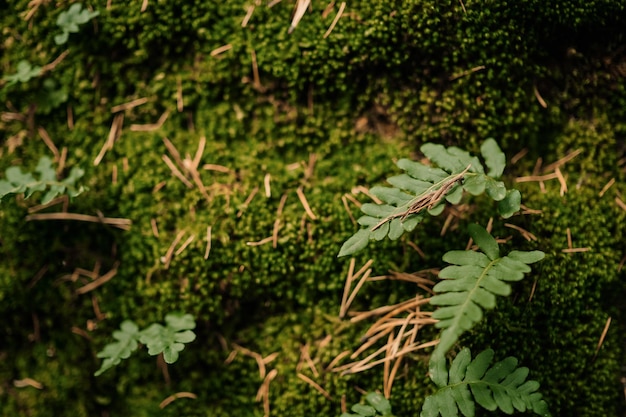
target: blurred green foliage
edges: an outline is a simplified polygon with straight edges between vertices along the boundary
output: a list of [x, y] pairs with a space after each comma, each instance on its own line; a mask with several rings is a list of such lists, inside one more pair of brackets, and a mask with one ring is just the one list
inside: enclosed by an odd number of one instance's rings
[[[314, 3], [291, 34], [287, 34], [295, 2], [283, 0], [272, 7], [250, 1], [208, 2], [149, 1], [143, 12], [141, 2], [83, 1], [84, 9], [99, 12], [65, 45], [56, 45], [57, 19], [72, 3], [11, 1], [1, 18], [0, 73], [15, 74], [21, 61], [50, 70], [24, 82], [0, 81], [0, 171], [16, 165], [32, 168], [50, 150], [39, 137], [41, 125], [60, 152], [67, 152], [65, 167], [82, 166], [87, 191], [70, 203], [69, 212], [132, 219], [130, 232], [84, 222], [25, 222], [32, 200], [6, 200], [0, 212], [0, 409], [3, 415], [55, 416], [71, 410], [76, 415], [263, 415], [263, 402], [254, 400], [263, 381], [253, 358], [240, 355], [226, 365], [233, 342], [264, 355], [280, 352], [266, 367], [278, 370], [268, 389], [272, 415], [339, 415], [342, 394], [349, 405], [360, 400], [356, 387], [374, 391], [383, 385], [380, 369], [345, 377], [322, 369], [340, 352], [357, 347], [364, 328], [335, 319], [349, 262], [335, 259], [341, 243], [356, 230], [341, 199], [355, 187], [379, 185], [393, 172], [393, 161], [406, 156], [416, 160], [421, 143], [460, 144], [475, 154], [485, 137], [495, 137], [509, 159], [525, 147], [529, 153], [503, 173], [505, 182], [531, 173], [539, 156], [546, 165], [580, 148], [583, 152], [560, 168], [570, 189], [562, 197], [556, 180], [547, 181], [545, 195], [536, 183], [518, 184], [524, 204], [543, 213], [509, 219], [538, 237], [528, 244], [516, 232], [501, 225], [494, 230], [525, 250], [540, 249], [548, 254], [537, 274], [515, 288], [514, 295], [468, 336], [474, 351], [490, 346], [503, 357], [512, 354], [532, 370], [553, 413], [562, 416], [616, 415], [623, 409], [619, 376], [623, 360], [624, 272], [617, 267], [624, 254], [624, 213], [614, 200], [623, 194], [626, 116], [624, 4], [612, 1], [435, 2], [422, 0], [349, 3], [330, 35], [323, 38], [340, 6]], [[141, 328], [175, 310], [188, 312], [196, 318], [198, 338], [169, 370], [168, 379], [146, 354], [129, 360], [95, 380], [92, 375], [100, 363], [95, 354], [124, 319], [133, 318]], [[468, 237], [456, 232], [439, 237], [444, 218], [398, 242], [384, 242], [358, 256], [357, 265], [374, 258], [375, 275], [391, 269], [410, 271], [439, 266], [446, 250], [462, 247]], [[414, 415], [431, 389], [420, 355], [396, 379], [391, 397], [395, 415]], [[207, 139], [198, 170], [210, 198], [176, 179], [161, 157], [169, 154], [162, 138], [167, 137], [185, 159], [193, 160], [201, 136]], [[412, 297], [414, 288], [383, 281], [363, 288], [353, 308], [363, 310]], [[330, 334], [333, 341], [316, 351], [320, 376], [305, 367], [300, 370], [329, 391], [331, 402], [296, 375], [303, 344], [314, 346]], [[115, 277], [88, 294], [75, 293], [92, 278], [75, 273], [78, 268], [104, 274], [120, 261]], [[167, 265], [161, 261], [180, 232], [193, 241]], [[485, 225], [493, 208], [478, 197], [471, 219]], [[122, 115], [121, 132], [97, 166], [94, 162]], [[160, 411], [159, 402], [180, 391], [194, 392], [198, 399], [179, 398]], [[564, 254], [568, 226], [576, 247], [592, 247], [590, 252]], [[614, 319], [600, 351], [594, 352], [608, 316]], [[257, 246], [247, 244], [271, 237], [279, 219], [278, 240]], [[158, 130], [144, 131], [138, 126], [156, 123], [164, 114], [168, 116]], [[296, 191], [300, 188], [316, 218], [307, 215]], [[427, 254], [426, 260], [416, 256], [408, 241], [415, 241]], [[143, 98], [147, 102], [125, 110], [113, 107]], [[207, 225], [212, 227], [211, 251], [205, 261]], [[597, 194], [612, 177], [617, 181], [601, 198]], [[45, 389], [22, 385], [27, 377], [39, 382]], [[245, 27], [241, 25], [251, 6], [255, 6]], [[269, 173], [271, 191], [267, 196], [264, 183]], [[358, 207], [347, 201], [354, 216]]]

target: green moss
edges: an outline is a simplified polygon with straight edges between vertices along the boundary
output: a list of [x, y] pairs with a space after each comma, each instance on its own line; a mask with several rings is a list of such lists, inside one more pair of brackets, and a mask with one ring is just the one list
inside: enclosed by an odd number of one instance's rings
[[[66, 169], [81, 165], [90, 190], [69, 204], [69, 212], [131, 219], [130, 232], [85, 222], [24, 222], [32, 201], [5, 201], [0, 211], [0, 312], [6, 319], [0, 327], [0, 339], [12, 342], [1, 349], [0, 399], [10, 414], [55, 415], [69, 409], [84, 414], [180, 415], [263, 415], [263, 405], [254, 400], [261, 382], [254, 359], [239, 356], [229, 366], [216, 334], [262, 353], [282, 352], [272, 365], [279, 371], [270, 388], [270, 404], [275, 415], [337, 415], [342, 394], [349, 405], [361, 399], [355, 388], [381, 389], [380, 369], [347, 378], [325, 371], [314, 378], [333, 396], [330, 402], [296, 375], [301, 345], [309, 343], [323, 365], [341, 351], [355, 347], [363, 329], [334, 321], [349, 263], [335, 258], [339, 247], [355, 230], [341, 198], [355, 187], [379, 184], [394, 171], [393, 159], [421, 156], [413, 152], [424, 141], [456, 143], [475, 151], [484, 137], [495, 137], [510, 157], [526, 146], [530, 154], [514, 168], [517, 175], [529, 175], [538, 156], [547, 164], [578, 148], [583, 153], [562, 167], [570, 191], [561, 199], [556, 181], [547, 182], [548, 194], [539, 193], [537, 184], [519, 184], [527, 206], [542, 209], [544, 214], [510, 219], [538, 236], [535, 246], [550, 255], [536, 270], [537, 288], [530, 304], [531, 279], [518, 287], [518, 296], [504, 302], [467, 341], [494, 347], [500, 355], [513, 354], [532, 369], [555, 415], [593, 415], [591, 407], [614, 415], [620, 406], [618, 376], [624, 349], [613, 326], [595, 360], [595, 346], [608, 316], [617, 324], [623, 315], [623, 273], [616, 268], [623, 255], [623, 213], [613, 202], [625, 174], [618, 164], [624, 153], [626, 94], [623, 84], [623, 6], [618, 2], [466, 2], [435, 3], [421, 0], [349, 3], [330, 36], [323, 38], [338, 10], [314, 3], [291, 34], [292, 2], [256, 6], [245, 28], [241, 25], [251, 3], [243, 1], [190, 3], [150, 2], [143, 13], [140, 6], [103, 1], [83, 3], [101, 14], [68, 39], [69, 54], [51, 71], [26, 83], [0, 88], [2, 145], [0, 171], [18, 163], [31, 166], [49, 150], [37, 133], [41, 125], [59, 150], [67, 148]], [[90, 375], [100, 366], [95, 354], [126, 317], [142, 325], [160, 321], [172, 310], [193, 314], [199, 324], [198, 338], [169, 369], [172, 379], [169, 387], [143, 350], [97, 380]], [[485, 224], [494, 212], [492, 203], [477, 199], [457, 229], [439, 237], [445, 218], [433, 219], [408, 237], [428, 254], [422, 260], [406, 242], [379, 242], [360, 255], [358, 264], [374, 258], [375, 275], [391, 269], [411, 271], [440, 266], [442, 253], [465, 246], [464, 225], [471, 220]], [[27, 22], [28, 0], [11, 3], [12, 13], [3, 16], [0, 73], [11, 74], [22, 58], [41, 67], [65, 51], [53, 42], [57, 15], [70, 4], [42, 3]], [[208, 140], [200, 163], [227, 166], [229, 173], [199, 169], [210, 198], [174, 177], [161, 157], [168, 152], [161, 138], [168, 137], [184, 158], [193, 159], [201, 136]], [[415, 356], [394, 385], [392, 401], [397, 415], [416, 414], [429, 387], [423, 358]], [[405, 299], [416, 291], [410, 286], [387, 282], [363, 288], [354, 306], [363, 309]], [[74, 291], [89, 280], [62, 280], [77, 268], [109, 270], [120, 261], [116, 276], [92, 293], [78, 296]], [[107, 140], [115, 116], [110, 108], [146, 96], [148, 102], [125, 111], [122, 133], [97, 167], [93, 162]], [[195, 239], [165, 267], [161, 260], [180, 231]], [[52, 106], [41, 97], [47, 79], [69, 94], [66, 101]], [[84, 330], [95, 316], [92, 294], [106, 316], [85, 340], [70, 332], [73, 326]], [[282, 195], [288, 195], [280, 219], [277, 244], [247, 245], [272, 236]], [[198, 400], [178, 399], [161, 411], [158, 402], [177, 391], [195, 392]], [[576, 246], [593, 248], [587, 253], [563, 254], [568, 226]], [[47, 389], [15, 388], [12, 381], [27, 377], [41, 381]], [[160, 129], [141, 133], [131, 126], [154, 123], [167, 111], [169, 116]], [[300, 187], [317, 219], [308, 218], [296, 192]], [[206, 227], [212, 226], [212, 253], [204, 260]], [[40, 321], [40, 340], [30, 341], [35, 316]], [[603, 198], [597, 194], [612, 177], [618, 181]], [[493, 228], [501, 237], [513, 233], [496, 220]], [[331, 334], [332, 343], [316, 351], [316, 342]], [[271, 196], [265, 196], [264, 177], [271, 175]], [[214, 57], [210, 52], [228, 43], [232, 48]], [[311, 153], [316, 155], [313, 173], [306, 175]], [[53, 359], [42, 354], [51, 346], [57, 351]], [[44, 266], [47, 272], [36, 282], [32, 280]], [[527, 245], [517, 236], [514, 245]]]

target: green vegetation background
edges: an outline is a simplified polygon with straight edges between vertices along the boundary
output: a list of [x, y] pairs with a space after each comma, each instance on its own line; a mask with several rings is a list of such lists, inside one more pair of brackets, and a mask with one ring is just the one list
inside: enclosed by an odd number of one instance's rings
[[[536, 271], [463, 342], [474, 349], [493, 347], [499, 358], [514, 354], [532, 372], [555, 416], [623, 416], [624, 398], [620, 369], [625, 363], [624, 316], [624, 212], [615, 199], [624, 199], [626, 116], [626, 6], [620, 1], [349, 1], [335, 28], [325, 37], [341, 3], [314, 2], [292, 33], [288, 33], [295, 2], [284, 0], [269, 8], [264, 1], [146, 1], [98, 1], [84, 4], [101, 13], [60, 46], [54, 42], [57, 17], [71, 2], [1, 1], [0, 74], [13, 75], [21, 59], [42, 67], [69, 51], [55, 67], [34, 79], [0, 88], [0, 170], [16, 164], [34, 168], [41, 155], [54, 156], [41, 138], [41, 126], [59, 150], [67, 148], [66, 167], [82, 166], [89, 190], [70, 203], [69, 212], [131, 219], [130, 232], [90, 223], [23, 220], [37, 200], [6, 199], [0, 214], [0, 415], [148, 416], [157, 415], [263, 416], [263, 404], [254, 399], [262, 382], [254, 359], [240, 355], [226, 364], [233, 342], [264, 355], [280, 353], [267, 367], [278, 371], [269, 388], [271, 416], [339, 416], [342, 395], [350, 405], [362, 398], [356, 389], [382, 389], [381, 369], [345, 377], [323, 370], [339, 352], [357, 347], [365, 328], [336, 318], [349, 260], [335, 258], [341, 244], [356, 230], [340, 198], [357, 186], [373, 187], [395, 172], [393, 159], [413, 156], [426, 140], [476, 150], [483, 139], [494, 136], [509, 158], [526, 148], [529, 154], [507, 169], [507, 182], [532, 173], [538, 157], [546, 165], [580, 148], [581, 153], [561, 168], [569, 188], [561, 197], [556, 180], [547, 181], [543, 193], [537, 183], [519, 183], [525, 205], [542, 213], [510, 219], [538, 237], [531, 243], [496, 220], [494, 234], [513, 237], [510, 246], [540, 249], [548, 254]], [[169, 369], [169, 383], [153, 359], [141, 351], [97, 379], [92, 375], [101, 363], [96, 356], [125, 318], [145, 327], [175, 310], [195, 316], [198, 337]], [[443, 252], [465, 247], [467, 221], [485, 222], [495, 213], [487, 201], [479, 200], [454, 233], [438, 236], [444, 219], [436, 218], [403, 241], [375, 243], [356, 262], [374, 259], [375, 274], [440, 267]], [[417, 354], [398, 375], [391, 398], [397, 416], [416, 415], [430, 389], [423, 357]], [[203, 135], [208, 140], [200, 163], [229, 167], [229, 172], [201, 171], [210, 199], [176, 179], [163, 161], [166, 136], [183, 155], [193, 156]], [[358, 296], [355, 309], [365, 310], [413, 296], [416, 290], [406, 284], [369, 283]], [[115, 277], [92, 293], [77, 295], [75, 290], [86, 283], [67, 279], [77, 268], [109, 270], [120, 262]], [[125, 111], [122, 133], [97, 167], [93, 162], [107, 139], [115, 116], [110, 108], [145, 96], [149, 102]], [[180, 231], [196, 239], [166, 267], [160, 260]], [[298, 368], [303, 345], [309, 345], [321, 374]], [[246, 245], [271, 236], [277, 217], [281, 223], [277, 247]], [[194, 392], [198, 399], [178, 399], [161, 411], [159, 402], [180, 391]], [[134, 131], [131, 125], [155, 123], [166, 111], [169, 116], [157, 131]], [[333, 397], [330, 401], [297, 376], [298, 371], [314, 379]], [[307, 217], [295, 191], [300, 187], [317, 219]], [[590, 247], [589, 252], [566, 254], [568, 227], [575, 247]], [[208, 261], [204, 259], [206, 226], [212, 226], [212, 248]], [[15, 386], [27, 377], [42, 383], [43, 389]], [[597, 355], [596, 346], [609, 316], [612, 324]], [[427, 253], [423, 259], [408, 245], [409, 238]], [[601, 198], [598, 193], [613, 177], [617, 181]], [[265, 194], [264, 177], [271, 175], [271, 197]], [[106, 319], [95, 319], [93, 296]], [[276, 214], [283, 194], [287, 196], [282, 215]], [[228, 43], [231, 48], [217, 55], [210, 53]], [[251, 6], [255, 7], [245, 27], [241, 25]], [[157, 221], [159, 236], [153, 234], [151, 220]]]

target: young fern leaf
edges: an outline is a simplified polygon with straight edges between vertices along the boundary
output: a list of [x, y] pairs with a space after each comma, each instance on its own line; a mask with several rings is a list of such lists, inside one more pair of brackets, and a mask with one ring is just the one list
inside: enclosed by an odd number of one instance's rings
[[449, 251], [442, 258], [452, 265], [440, 270], [439, 277], [444, 280], [434, 286], [435, 295], [431, 299], [430, 304], [440, 307], [431, 316], [439, 321], [434, 325], [442, 330], [439, 343], [433, 352], [433, 356], [444, 356], [464, 332], [469, 330], [483, 318], [483, 309], [493, 309], [496, 304], [496, 295], [507, 296], [511, 293], [511, 287], [508, 282], [521, 280], [531, 269], [528, 265], [543, 259], [544, 253], [540, 251], [512, 251], [506, 256], [500, 256], [499, 246], [495, 239], [483, 228], [477, 225], [469, 225], [470, 236], [483, 252], [465, 251]]
[[71, 197], [75, 197], [84, 191], [84, 187], [75, 184], [85, 173], [81, 168], [75, 167], [71, 170], [67, 178], [60, 181], [56, 179], [56, 172], [52, 165], [52, 161], [48, 156], [41, 157], [35, 170], [39, 177], [38, 179], [30, 172], [23, 173], [21, 168], [16, 166], [10, 167], [5, 171], [5, 179], [0, 180], [0, 202], [5, 195], [14, 194], [19, 194], [23, 193], [25, 198], [30, 198], [35, 192], [42, 191], [46, 191], [41, 200], [41, 204], [46, 204], [53, 200], [57, 195], [65, 193]]
[[464, 417], [475, 417], [475, 403], [490, 411], [498, 409], [507, 414], [511, 414], [516, 410], [520, 412], [531, 411], [543, 417], [551, 416], [546, 403], [542, 398], [542, 394], [538, 393], [539, 383], [531, 380], [526, 381], [529, 371], [527, 367], [517, 367], [519, 361], [513, 357], [509, 357], [489, 367], [494, 355], [493, 350], [489, 349], [480, 353], [472, 360], [470, 350], [466, 348], [459, 352], [453, 361], [448, 372], [445, 356], [433, 356], [429, 365], [431, 378], [439, 388], [436, 393], [426, 398], [420, 417], [458, 417], [459, 410]]
[[97, 354], [97, 358], [105, 358], [99, 370], [95, 372], [94, 376], [100, 376], [103, 372], [120, 363], [122, 359], [127, 359], [137, 349], [140, 333], [136, 324], [129, 320], [123, 321], [119, 331], [113, 332], [113, 337], [118, 341], [106, 345], [103, 350]]
[[504, 170], [505, 156], [493, 139], [487, 139], [481, 148], [482, 155], [489, 172], [488, 176], [479, 159], [458, 148], [429, 143], [422, 145], [421, 150], [436, 167], [429, 166], [406, 159], [400, 159], [396, 165], [406, 173], [391, 177], [386, 181], [394, 188], [375, 186], [369, 191], [384, 204], [365, 203], [361, 206], [362, 216], [357, 221], [362, 228], [343, 244], [338, 257], [350, 255], [362, 250], [372, 240], [378, 241], [388, 237], [392, 240], [398, 239], [406, 232], [412, 231], [425, 217], [426, 213], [435, 216], [442, 212], [446, 203], [457, 204], [461, 201], [464, 191], [474, 195], [486, 194], [499, 203], [499, 211], [504, 218], [509, 217], [520, 209], [521, 196], [518, 190], [507, 190], [503, 182], [497, 180]]

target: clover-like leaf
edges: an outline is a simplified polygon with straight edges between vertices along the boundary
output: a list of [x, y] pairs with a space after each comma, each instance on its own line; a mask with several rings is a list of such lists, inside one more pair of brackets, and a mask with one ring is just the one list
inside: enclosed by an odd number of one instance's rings
[[453, 361], [448, 372], [445, 355], [433, 355], [429, 364], [430, 376], [439, 389], [425, 400], [420, 417], [458, 417], [459, 410], [464, 417], [475, 417], [475, 403], [490, 411], [499, 409], [507, 414], [511, 414], [516, 410], [520, 412], [531, 411], [543, 417], [550, 417], [547, 404], [542, 398], [541, 394], [537, 392], [540, 384], [535, 381], [526, 381], [529, 372], [528, 368], [518, 366], [518, 360], [513, 357], [508, 357], [490, 367], [494, 354], [493, 350], [489, 349], [480, 353], [472, 361], [470, 350], [466, 348], [460, 351]]
[[113, 338], [117, 340], [116, 342], [108, 344], [97, 355], [98, 358], [105, 358], [99, 370], [96, 371], [94, 375], [98, 376], [112, 367], [120, 363], [122, 359], [126, 359], [137, 349], [140, 332], [136, 324], [130, 320], [126, 320], [120, 325], [120, 330], [113, 332]]
[[62, 31], [62, 33], [55, 36], [55, 44], [60, 45], [66, 43], [69, 37], [69, 33], [77, 33], [79, 30], [79, 25], [86, 23], [93, 18], [99, 15], [99, 11], [94, 11], [92, 12], [86, 9], [82, 9], [82, 3], [73, 3], [69, 9], [60, 13], [56, 22]]
[[25, 60], [21, 60], [17, 65], [17, 71], [15, 74], [4, 76], [2, 79], [8, 81], [7, 85], [12, 85], [20, 82], [24, 83], [29, 81], [30, 79], [38, 77], [41, 73], [41, 67], [37, 66], [33, 66], [30, 62]]
[[197, 337], [191, 329], [195, 328], [195, 322], [192, 316], [188, 314], [184, 315], [169, 314], [165, 317], [167, 325], [153, 324], [141, 332], [139, 338], [140, 342], [147, 346], [149, 355], [156, 355], [163, 353], [164, 361], [170, 364], [176, 362], [179, 356], [179, 352], [183, 350], [186, 343], [192, 342]]

